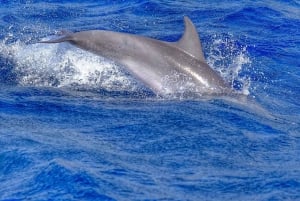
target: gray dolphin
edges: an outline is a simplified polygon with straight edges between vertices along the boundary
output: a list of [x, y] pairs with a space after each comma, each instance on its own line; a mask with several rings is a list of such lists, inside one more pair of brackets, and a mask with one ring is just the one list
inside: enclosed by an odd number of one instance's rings
[[223, 80], [221, 76], [210, 67], [205, 60], [198, 34], [195, 27], [192, 22], [188, 17], [184, 17], [185, 29], [184, 33], [180, 40], [176, 42], [166, 42], [146, 37], [131, 34], [100, 30], [85, 31], [74, 33], [64, 33], [62, 37], [47, 41], [41, 41], [41, 43], [55, 43], [68, 42], [82, 49], [86, 50], [114, 61], [125, 67], [127, 71], [147, 86], [158, 95], [164, 95], [177, 93], [182, 88], [188, 92], [204, 94], [226, 94], [232, 91], [231, 87]]

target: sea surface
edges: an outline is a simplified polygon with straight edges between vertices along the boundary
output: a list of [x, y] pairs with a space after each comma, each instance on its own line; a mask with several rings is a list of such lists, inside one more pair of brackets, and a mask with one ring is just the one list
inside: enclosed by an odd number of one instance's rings
[[[242, 201], [300, 201], [300, 0], [243, 0], [239, 1], [197, 0], [118, 0], [114, 1], [78, 0], [0, 0], [0, 201], [84, 200], [173, 201], [237, 200]], [[209, 64], [237, 91], [247, 97], [248, 101], [232, 98], [212, 97], [192, 98], [178, 94], [171, 97], [158, 97], [116, 63], [66, 44], [42, 44], [37, 41], [54, 37], [62, 30], [77, 31], [100, 29], [137, 34], [165, 41], [177, 41], [184, 30], [183, 16], [189, 16], [199, 31], [205, 56]]]

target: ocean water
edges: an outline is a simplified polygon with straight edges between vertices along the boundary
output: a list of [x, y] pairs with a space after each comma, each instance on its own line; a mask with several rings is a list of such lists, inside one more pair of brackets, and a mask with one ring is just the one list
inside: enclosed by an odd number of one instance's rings
[[[39, 200], [174, 200], [178, 201], [189, 200], [255, 200], [259, 201], [300, 200], [300, 6], [299, 0], [223, 1], [182, 0], [178, 1], [156, 0], [79, 1], [0, 0], [0, 201]], [[199, 32], [207, 61], [233, 88], [251, 99], [251, 104], [214, 97], [192, 98], [179, 95], [172, 97], [158, 97], [115, 63], [67, 44], [45, 45], [36, 42], [53, 36], [62, 30], [78, 31], [96, 29], [102, 29], [137, 34], [168, 41], [178, 41], [183, 31], [183, 19], [185, 15], [190, 17]]]

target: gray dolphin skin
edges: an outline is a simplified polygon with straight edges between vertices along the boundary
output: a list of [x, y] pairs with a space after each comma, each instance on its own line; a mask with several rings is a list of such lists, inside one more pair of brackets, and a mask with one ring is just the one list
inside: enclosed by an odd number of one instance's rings
[[195, 27], [192, 22], [188, 17], [184, 17], [185, 29], [184, 33], [180, 40], [176, 42], [166, 42], [146, 37], [131, 34], [100, 30], [85, 31], [74, 33], [66, 33], [59, 38], [47, 41], [41, 41], [41, 43], [56, 43], [67, 42], [80, 48], [109, 59], [125, 67], [127, 71], [151, 89], [155, 94], [160, 95], [175, 94], [182, 90], [194, 93], [207, 94], [226, 94], [232, 91], [229, 85], [223, 80], [221, 76], [210, 67], [205, 60], [198, 34]]

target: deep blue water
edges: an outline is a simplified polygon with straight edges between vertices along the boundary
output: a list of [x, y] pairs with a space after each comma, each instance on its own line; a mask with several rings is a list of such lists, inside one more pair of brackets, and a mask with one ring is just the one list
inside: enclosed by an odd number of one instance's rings
[[[198, 1], [186, 0], [176, 1], [158, 0], [144, 1], [140, 0], [116, 1], [76, 1], [0, 0], [0, 194], [0, 200], [198, 200], [264, 200], [268, 201], [287, 200], [300, 200], [300, 14], [300, 4], [299, 0], [228, 1]], [[212, 98], [197, 99], [180, 97], [165, 98], [157, 97], [114, 63], [66, 44], [54, 45], [36, 44], [41, 39], [53, 35], [61, 30], [80, 31], [94, 29], [102, 29], [132, 33], [169, 41], [176, 41], [183, 32], [183, 15], [189, 16], [198, 28], [207, 62], [238, 90], [252, 98], [255, 107], [222, 99]]]

